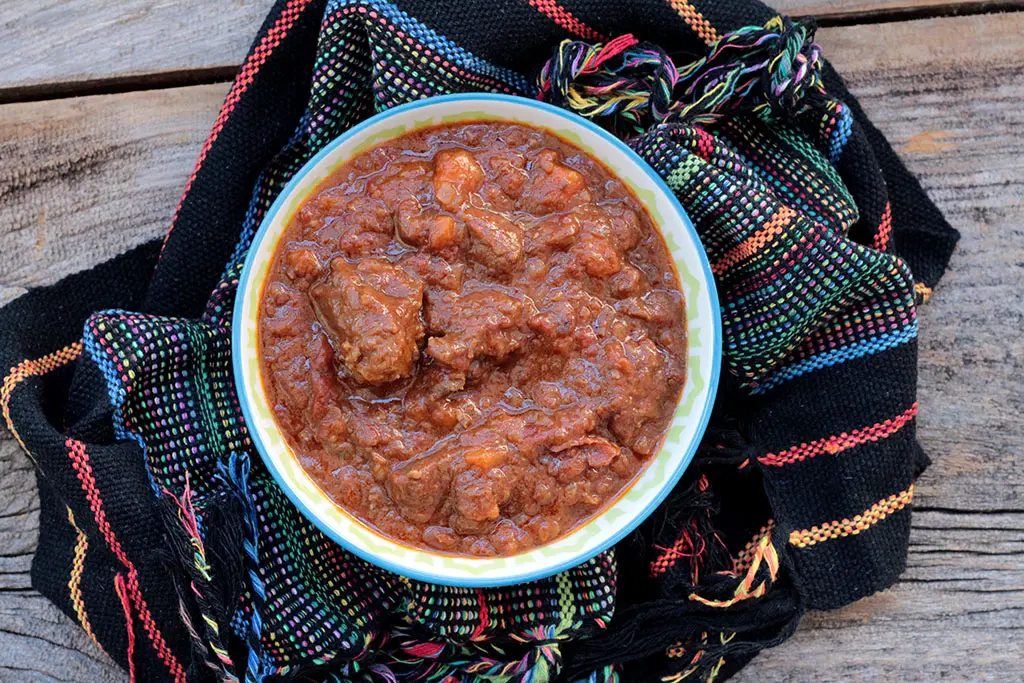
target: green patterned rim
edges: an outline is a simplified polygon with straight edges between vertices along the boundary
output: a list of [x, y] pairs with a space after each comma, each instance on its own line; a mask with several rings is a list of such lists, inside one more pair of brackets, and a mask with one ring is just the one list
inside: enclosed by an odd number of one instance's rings
[[[474, 94], [431, 98], [388, 110], [347, 131], [310, 160], [286, 186], [265, 217], [248, 252], [238, 289], [233, 320], [233, 362], [242, 408], [254, 443], [275, 479], [301, 512], [327, 535], [362, 558], [403, 575], [431, 582], [468, 587], [508, 585], [545, 577], [584, 562], [616, 543], [654, 510], [679, 479], [692, 458], [708, 420], [717, 386], [721, 357], [721, 324], [716, 291], [707, 258], [689, 218], [660, 177], [620, 140], [586, 120], [541, 102], [502, 95]], [[259, 358], [257, 326], [259, 303], [272, 259], [285, 228], [310, 194], [340, 166], [362, 151], [415, 130], [440, 124], [488, 120], [510, 121], [544, 129], [573, 144], [601, 161], [635, 192], [661, 230], [678, 272], [687, 304], [688, 359], [686, 383], [662, 448], [623, 495], [594, 519], [556, 541], [512, 557], [480, 558], [447, 555], [402, 545], [363, 524], [331, 500], [305, 472], [278, 427], [264, 389]]]

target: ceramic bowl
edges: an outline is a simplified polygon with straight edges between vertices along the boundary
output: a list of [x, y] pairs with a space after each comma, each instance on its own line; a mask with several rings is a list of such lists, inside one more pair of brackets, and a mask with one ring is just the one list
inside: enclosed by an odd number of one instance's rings
[[[253, 442], [276, 481], [303, 514], [333, 540], [369, 562], [408, 577], [443, 584], [470, 587], [509, 585], [546, 577], [590, 559], [617, 542], [644, 520], [668, 494], [689, 464], [708, 421], [718, 381], [721, 349], [721, 322], [716, 292], [707, 258], [689, 218], [667, 186], [646, 163], [617, 138], [584, 119], [560, 109], [528, 99], [488, 94], [468, 94], [431, 98], [390, 109], [350, 129], [319, 152], [288, 183], [266, 215], [250, 247], [240, 279], [233, 319], [233, 364], [240, 401]], [[454, 556], [406, 546], [383, 535], [354, 518], [334, 502], [306, 474], [275, 421], [261, 375], [257, 318], [259, 303], [278, 242], [294, 214], [330, 174], [358, 153], [423, 127], [472, 121], [503, 121], [519, 123], [546, 130], [575, 145], [602, 162], [635, 192], [663, 234], [678, 272], [687, 304], [688, 355], [686, 383], [663, 445], [632, 485], [599, 515], [560, 539], [516, 556], [489, 558]]]

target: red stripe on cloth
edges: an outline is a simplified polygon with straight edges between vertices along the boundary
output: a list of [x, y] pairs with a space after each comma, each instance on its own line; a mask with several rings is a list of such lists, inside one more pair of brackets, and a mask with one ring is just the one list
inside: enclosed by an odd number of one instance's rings
[[311, 0], [290, 0], [274, 24], [263, 37], [258, 45], [250, 54], [241, 68], [228, 94], [211, 131], [202, 149], [198, 160], [188, 180], [164, 240], [164, 245], [173, 230], [184, 202], [210, 150], [222, 131], [227, 121], [244, 94], [252, 84], [257, 73], [287, 34]]
[[65, 443], [70, 458], [95, 519], [98, 528], [103, 535], [110, 549], [127, 570], [126, 588], [131, 601], [158, 656], [167, 667], [176, 683], [186, 683], [187, 679], [184, 669], [172, 652], [155, 621], [141, 592], [137, 569], [124, 551], [105, 515], [102, 500], [84, 444], [69, 437]]
[[916, 402], [903, 413], [895, 417], [873, 425], [799, 445], [776, 454], [769, 454], [759, 457], [759, 461], [766, 466], [781, 466], [811, 458], [825, 453], [836, 454], [869, 441], [877, 441], [887, 437], [898, 431], [913, 419], [919, 410]]
[[134, 663], [135, 635], [130, 603], [126, 591], [123, 575], [119, 573], [115, 577], [115, 588], [125, 616], [127, 635], [127, 657], [130, 682], [136, 683], [136, 676]]
[[892, 222], [891, 203], [887, 201], [880, 223], [877, 233], [874, 237], [872, 246], [877, 250], [882, 251], [886, 251], [891, 237], [892, 227]]
[[483, 638], [487, 627], [490, 623], [489, 612], [486, 601], [485, 595], [482, 589], [477, 588], [476, 593], [480, 614], [480, 620], [478, 626], [470, 637], [470, 641], [476, 641]]
[[605, 40], [602, 35], [582, 22], [566, 9], [562, 7], [554, 0], [528, 0], [529, 4], [546, 16], [563, 29], [571, 33], [589, 40]]

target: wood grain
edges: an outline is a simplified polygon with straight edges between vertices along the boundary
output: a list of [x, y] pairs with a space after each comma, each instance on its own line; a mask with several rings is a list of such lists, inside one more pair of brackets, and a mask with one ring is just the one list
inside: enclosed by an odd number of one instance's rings
[[941, 16], [973, 13], [996, 7], [1006, 9], [1019, 5], [1024, 6], [1024, 0], [844, 0], [840, 2], [833, 0], [779, 0], [768, 4], [795, 17], [816, 16], [824, 24], [833, 24], [840, 21], [854, 21], [864, 23], [913, 15]]
[[5, 63], [0, 73], [0, 89], [31, 88], [44, 93], [38, 86], [49, 84], [122, 80], [144, 75], [229, 69], [241, 63], [257, 31], [275, 0], [221, 0], [212, 4], [207, 0], [118, 0], [4, 0], [0, 5], [0, 45], [4, 46]]
[[[1024, 344], [1019, 333], [1024, 326], [1024, 203], [1024, 143], [1018, 135], [1024, 124], [1020, 103], [1024, 89], [1024, 18], [1020, 13], [825, 29], [819, 34], [825, 51], [963, 237], [949, 272], [921, 313], [920, 438], [935, 462], [920, 480], [908, 570], [894, 588], [838, 611], [808, 615], [794, 639], [756, 659], [737, 679], [745, 683], [772, 681], [1024, 681], [1024, 426], [1018, 414], [1024, 405]], [[114, 250], [162, 230], [224, 91], [222, 85], [45, 103], [0, 106], [0, 295], [53, 279], [106, 257]], [[126, 681], [78, 629], [28, 587], [27, 569], [37, 534], [37, 505], [28, 461], [7, 436], [0, 446], [0, 681]], [[108, 150], [78, 172], [74, 160], [88, 156], [67, 151], [77, 147]], [[75, 238], [74, 250], [52, 251], [58, 236]], [[48, 214], [40, 227], [26, 223], [42, 206]], [[121, 221], [122, 213], [138, 211], [133, 221]]]
[[[254, 35], [272, 6], [274, 0], [220, 0], [212, 12], [209, 0], [119, 0], [4, 0], [0, 5], [0, 45], [4, 45], [4, 65], [0, 72], [0, 100], [7, 101], [122, 87], [126, 84], [167, 83], [185, 84], [227, 77], [245, 56]], [[975, 11], [987, 5], [1008, 6], [1024, 0], [778, 0], [768, 3], [781, 11], [800, 16], [816, 14], [822, 21], [864, 19], [895, 12], [940, 12]]]
[[227, 84], [43, 102], [0, 106], [0, 239], [5, 247], [0, 252], [0, 287], [23, 287], [51, 283], [64, 274], [80, 270], [165, 232], [202, 144], [227, 91]]

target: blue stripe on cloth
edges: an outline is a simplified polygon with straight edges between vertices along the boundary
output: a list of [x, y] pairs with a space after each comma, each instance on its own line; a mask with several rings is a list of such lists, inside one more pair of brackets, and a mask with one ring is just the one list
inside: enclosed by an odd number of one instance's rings
[[813, 371], [865, 356], [880, 353], [916, 338], [918, 333], [918, 324], [916, 319], [910, 326], [859, 342], [853, 345], [833, 350], [811, 357], [787, 367], [759, 383], [752, 393], [762, 394], [789, 380]]

